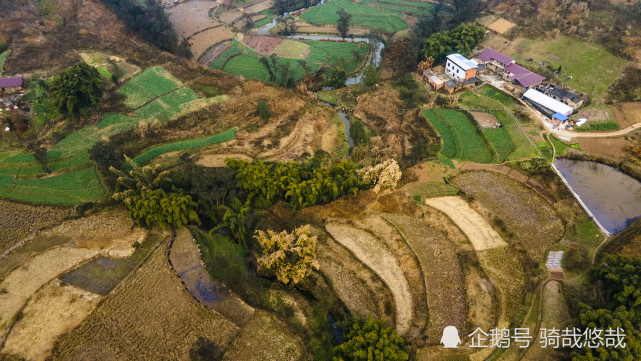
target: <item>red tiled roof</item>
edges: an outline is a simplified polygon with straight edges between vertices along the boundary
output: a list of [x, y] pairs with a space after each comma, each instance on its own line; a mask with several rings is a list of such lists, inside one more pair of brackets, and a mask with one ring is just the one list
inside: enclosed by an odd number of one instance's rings
[[511, 64], [504, 69], [509, 72], [515, 75], [510, 78], [519, 82], [522, 86], [527, 88], [544, 80], [544, 77], [532, 72], [531, 71], [520, 66], [516, 64]]
[[479, 59], [485, 62], [487, 62], [493, 59], [493, 60], [497, 61], [505, 66], [506, 66], [515, 61], [511, 58], [491, 48], [486, 48], [478, 56]]
[[17, 87], [22, 86], [23, 82], [23, 78], [21, 77], [13, 77], [11, 78], [0, 78], [0, 88], [15, 87]]

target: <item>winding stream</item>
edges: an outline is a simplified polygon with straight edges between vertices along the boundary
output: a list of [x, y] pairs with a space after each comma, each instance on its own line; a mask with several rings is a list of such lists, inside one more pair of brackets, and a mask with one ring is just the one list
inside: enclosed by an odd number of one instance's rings
[[609, 233], [614, 234], [624, 230], [628, 224], [637, 219], [641, 218], [641, 182], [629, 176], [610, 166], [595, 162], [564, 159], [558, 159], [553, 163], [569, 184], [572, 189], [598, 221]]

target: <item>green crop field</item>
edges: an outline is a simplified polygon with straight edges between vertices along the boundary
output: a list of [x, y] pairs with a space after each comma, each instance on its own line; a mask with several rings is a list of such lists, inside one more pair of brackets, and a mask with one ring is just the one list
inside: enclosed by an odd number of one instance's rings
[[504, 128], [486, 128], [481, 131], [492, 145], [497, 153], [497, 157], [496, 161], [500, 163], [504, 161], [515, 149], [514, 145], [511, 140], [507, 132]]
[[223, 132], [213, 135], [193, 140], [189, 140], [166, 144], [161, 145], [148, 150], [132, 159], [139, 164], [143, 164], [147, 162], [151, 159], [160, 155], [170, 152], [194, 148], [228, 141], [234, 139], [238, 128], [233, 128]]
[[96, 200], [106, 194], [94, 166], [50, 177], [28, 180], [15, 180], [13, 177], [4, 175], [0, 176], [0, 194], [7, 197], [18, 200], [39, 203], [68, 204], [78, 204]]
[[[102, 121], [96, 125], [87, 126], [71, 134], [56, 144], [53, 149], [61, 152], [65, 156], [88, 150], [103, 139], [134, 128], [138, 123], [134, 118], [118, 114], [107, 114], [102, 117]], [[106, 122], [106, 124], [101, 123]]]
[[479, 133], [471, 120], [464, 114], [458, 111], [443, 109], [435, 109], [431, 110], [423, 110], [423, 113], [427, 118], [435, 127], [443, 139], [444, 143], [443, 155], [449, 158], [455, 158], [473, 161], [479, 163], [488, 163], [492, 162], [492, 153], [487, 147], [482, 136]]
[[381, 29], [389, 33], [408, 28], [408, 24], [403, 19], [404, 13], [417, 16], [424, 15], [430, 12], [431, 4], [397, 0], [362, 0], [358, 2], [353, 2], [349, 0], [330, 0], [322, 5], [314, 7], [303, 13], [302, 18], [306, 21], [313, 24], [336, 24], [338, 21], [337, 11], [343, 9], [353, 16], [349, 24], [372, 28]]
[[133, 77], [117, 91], [127, 97], [125, 104], [131, 108], [137, 108], [152, 99], [180, 87], [182, 85], [179, 80], [174, 77], [162, 67], [152, 67]]
[[479, 89], [483, 93], [488, 94], [491, 96], [480, 95], [470, 92], [462, 94], [459, 98], [459, 104], [462, 108], [470, 110], [489, 110], [503, 126], [509, 137], [513, 145], [514, 149], [504, 160], [519, 160], [523, 158], [528, 158], [538, 153], [532, 144], [512, 117], [507, 114], [503, 107], [513, 108], [516, 103], [514, 99], [503, 93], [488, 86], [484, 86]]
[[144, 106], [138, 109], [134, 112], [137, 118], [142, 119], [146, 119], [153, 118], [165, 121], [173, 119], [179, 114], [181, 113], [183, 105], [194, 100], [200, 99], [200, 96], [188, 87], [183, 87], [160, 97]]
[[[319, 49], [326, 53], [329, 56], [331, 65], [340, 65], [344, 67], [347, 73], [352, 73], [358, 70], [364, 59], [367, 56], [369, 49], [368, 45], [364, 43], [316, 41], [306, 40], [305, 42], [314, 48]], [[358, 53], [358, 57], [353, 56], [355, 52]]]
[[594, 99], [601, 99], [609, 86], [620, 77], [627, 64], [627, 60], [612, 54], [603, 46], [593, 42], [588, 43], [568, 38], [560, 38], [556, 39], [524, 39], [517, 45], [513, 54], [508, 54], [521, 63], [524, 67], [528, 67], [528, 59], [532, 59], [537, 63], [544, 62], [556, 70], [561, 65], [561, 72], [557, 77], [560, 82], [579, 92], [586, 93]]

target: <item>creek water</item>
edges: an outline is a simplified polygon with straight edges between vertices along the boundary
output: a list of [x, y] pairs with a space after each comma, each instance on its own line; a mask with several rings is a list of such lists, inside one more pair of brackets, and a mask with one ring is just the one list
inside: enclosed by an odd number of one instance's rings
[[588, 161], [557, 159], [554, 164], [586, 206], [598, 221], [608, 232], [615, 234], [625, 229], [629, 223], [641, 217], [641, 182], [621, 172], [615, 168], [604, 164]]
[[350, 135], [350, 128], [351, 124], [350, 120], [343, 111], [337, 111], [337, 114], [339, 117], [344, 123], [346, 127], [346, 134], [350, 150], [354, 148], [354, 142], [351, 136]]

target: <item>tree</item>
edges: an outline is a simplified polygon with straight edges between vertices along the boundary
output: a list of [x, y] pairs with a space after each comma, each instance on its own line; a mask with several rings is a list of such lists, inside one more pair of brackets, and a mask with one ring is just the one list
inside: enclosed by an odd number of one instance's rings
[[369, 87], [374, 85], [377, 81], [377, 74], [376, 70], [373, 66], [369, 65], [364, 69], [363, 74], [363, 84]]
[[347, 74], [344, 68], [339, 66], [335, 66], [330, 70], [329, 74], [326, 78], [326, 86], [336, 89], [344, 87], [347, 80]]
[[437, 63], [443, 61], [446, 55], [452, 52], [452, 40], [447, 32], [439, 32], [433, 34], [427, 39], [424, 41], [423, 48], [423, 54], [425, 58], [433, 57]]
[[91, 159], [95, 161], [99, 168], [106, 170], [112, 167], [117, 167], [123, 162], [124, 158], [122, 154], [118, 151], [114, 145], [110, 142], [101, 141], [92, 147], [89, 151], [89, 155]]
[[127, 205], [130, 215], [136, 222], [140, 226], [150, 226], [155, 223], [163, 228], [167, 225], [181, 227], [187, 224], [192, 223], [201, 224], [196, 211], [196, 204], [191, 197], [172, 192], [166, 194], [162, 189], [150, 190], [152, 191], [145, 190], [140, 193], [131, 196]]
[[164, 184], [172, 181], [168, 178], [169, 171], [162, 171], [160, 165], [150, 166], [140, 166], [137, 162], [126, 156], [124, 157], [131, 169], [126, 173], [117, 169], [112, 166], [108, 169], [118, 176], [117, 182], [126, 189], [121, 192], [114, 193], [113, 198], [124, 201], [126, 204], [130, 202], [128, 199], [132, 196], [147, 191], [159, 189]]
[[258, 267], [258, 271], [267, 275], [273, 275], [281, 282], [285, 284], [295, 285], [305, 280], [311, 273], [313, 269], [318, 269], [318, 264], [316, 260], [316, 252], [317, 236], [311, 236], [310, 227], [307, 225], [302, 227], [297, 228], [291, 233], [284, 231], [279, 233], [269, 230], [266, 232], [257, 229], [255, 236], [262, 249], [262, 255], [257, 259]]
[[474, 23], [463, 23], [448, 33], [453, 42], [454, 47], [458, 52], [467, 57], [471, 55], [472, 51], [483, 39], [485, 35], [485, 28]]
[[402, 176], [402, 172], [401, 172], [397, 162], [393, 159], [391, 159], [372, 167], [363, 170], [363, 180], [370, 183], [374, 191], [378, 193], [379, 191], [389, 189], [394, 189]]
[[230, 206], [221, 205], [221, 208], [225, 210], [223, 217], [223, 222], [218, 226], [213, 229], [215, 230], [223, 227], [227, 227], [243, 247], [246, 247], [248, 224], [248, 217], [251, 213], [252, 210], [251, 205], [251, 195], [244, 204], [237, 198], [235, 198], [231, 201]]
[[257, 113], [262, 119], [267, 120], [271, 116], [271, 112], [269, 107], [266, 101], [262, 100], [258, 102], [256, 110]]
[[370, 135], [367, 131], [364, 124], [361, 120], [357, 120], [351, 123], [350, 131], [349, 133], [353, 140], [355, 145], [361, 145], [368, 144], [370, 139]]
[[73, 114], [77, 114], [81, 108], [88, 107], [95, 107], [98, 103], [104, 91], [100, 73], [93, 67], [85, 63], [78, 63], [58, 73], [51, 82], [50, 87], [52, 94], [52, 103], [60, 113]]
[[349, 31], [349, 27], [350, 25], [349, 23], [352, 17], [352, 15], [348, 13], [343, 9], [340, 10], [336, 12], [339, 17], [337, 24], [337, 29], [339, 32], [342, 38], [346, 38]]
[[374, 321], [371, 317], [365, 322], [355, 322], [346, 337], [346, 341], [334, 349], [336, 354], [335, 361], [367, 361], [374, 360], [397, 361], [405, 361], [409, 359], [409, 355], [404, 349], [404, 340], [398, 335], [396, 330], [386, 325], [384, 321]]
[[603, 260], [601, 265], [597, 265], [592, 268], [589, 273], [590, 280], [594, 282], [601, 280], [604, 299], [605, 299], [607, 308], [614, 309], [622, 305], [626, 307], [634, 313], [636, 323], [641, 325], [641, 259], [625, 257], [616, 255], [606, 255]]

